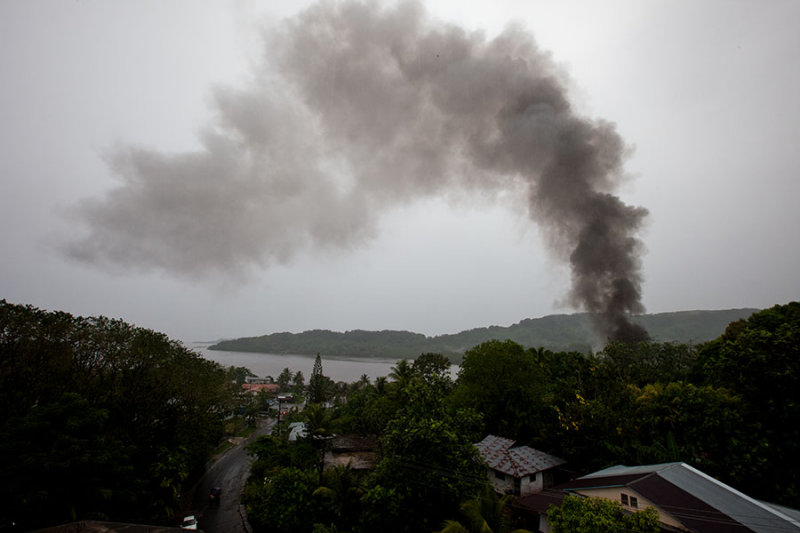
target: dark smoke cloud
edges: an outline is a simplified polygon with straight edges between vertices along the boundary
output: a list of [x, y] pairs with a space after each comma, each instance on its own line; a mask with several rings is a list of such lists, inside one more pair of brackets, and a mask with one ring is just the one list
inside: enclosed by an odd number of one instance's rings
[[612, 338], [635, 339], [645, 335], [628, 321], [629, 314], [641, 312], [640, 241], [634, 237], [647, 213], [644, 209], [626, 205], [614, 196], [628, 150], [611, 123], [577, 116], [568, 100], [561, 72], [526, 32], [513, 26], [494, 38], [430, 20], [421, 5], [407, 2], [387, 7], [356, 2], [319, 3], [265, 36], [263, 62], [247, 88], [218, 90], [215, 95], [216, 122], [202, 136], [202, 150], [170, 155], [140, 147], [118, 147], [108, 161], [123, 183], [104, 198], [84, 201], [76, 210], [90, 230], [86, 238], [69, 246], [69, 255], [93, 263], [164, 271], [197, 277], [233, 272], [288, 259], [303, 247], [352, 247], [373, 236], [376, 219], [385, 208], [458, 189], [475, 189], [493, 193], [524, 183], [529, 192], [530, 214], [540, 226], [553, 253], [572, 266], [571, 305], [602, 316], [602, 332]]

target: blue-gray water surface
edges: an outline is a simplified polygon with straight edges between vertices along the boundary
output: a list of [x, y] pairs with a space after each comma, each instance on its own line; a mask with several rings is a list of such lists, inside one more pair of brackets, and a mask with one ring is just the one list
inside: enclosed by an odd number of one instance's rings
[[[293, 372], [301, 371], [307, 380], [311, 374], [316, 356], [306, 355], [256, 353], [208, 350], [209, 343], [191, 343], [186, 346], [207, 359], [217, 362], [225, 367], [234, 366], [247, 368], [260, 377], [271, 376], [276, 379], [284, 368], [288, 368]], [[397, 364], [398, 359], [376, 358], [363, 358], [336, 356], [327, 356], [321, 354], [324, 375], [335, 381], [353, 382], [358, 380], [365, 373], [371, 381], [380, 376], [386, 376], [391, 372], [391, 368]]]

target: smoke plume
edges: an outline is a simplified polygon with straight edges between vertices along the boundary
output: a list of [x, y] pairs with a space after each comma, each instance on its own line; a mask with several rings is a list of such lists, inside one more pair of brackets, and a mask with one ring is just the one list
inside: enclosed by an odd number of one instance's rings
[[624, 159], [629, 151], [611, 123], [577, 116], [568, 100], [561, 72], [527, 32], [513, 26], [489, 41], [483, 34], [430, 20], [420, 4], [406, 1], [392, 6], [348, 1], [319, 3], [265, 35], [263, 60], [246, 88], [217, 90], [214, 95], [216, 119], [201, 135], [202, 150], [170, 155], [146, 148], [125, 146], [114, 149], [108, 162], [122, 183], [103, 198], [87, 200], [75, 209], [89, 229], [85, 239], [69, 244], [68, 254], [91, 263], [166, 271], [195, 278], [288, 260], [303, 247], [353, 247], [371, 237], [382, 209], [463, 188], [494, 192], [524, 183], [529, 194], [529, 214], [540, 226], [552, 253], [572, 266], [571, 305], [601, 316], [602, 333], [611, 338], [634, 341], [647, 335], [628, 320], [629, 314], [641, 312], [641, 244], [635, 235], [648, 212], [625, 204], [612, 194], [622, 177]]

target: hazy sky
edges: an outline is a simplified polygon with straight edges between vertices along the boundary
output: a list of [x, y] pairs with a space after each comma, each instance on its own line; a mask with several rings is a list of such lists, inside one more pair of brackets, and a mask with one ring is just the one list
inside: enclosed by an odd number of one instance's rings
[[[451, 61], [452, 53], [432, 54], [431, 32], [423, 47], [391, 32], [413, 19], [485, 54], [506, 35], [539, 46], [527, 55], [564, 89], [571, 113], [590, 125], [605, 124], [624, 144], [623, 168], [599, 188], [649, 212], [635, 234], [643, 243], [641, 301], [648, 312], [766, 306], [800, 299], [800, 105], [800, 4], [797, 0], [645, 1], [558, 1], [424, 2], [416, 8], [342, 8], [310, 2], [16, 1], [0, 2], [0, 299], [79, 314], [116, 317], [188, 341], [311, 329], [405, 329], [433, 335], [573, 310], [567, 258], [516, 175], [518, 168], [479, 150], [496, 141], [495, 130], [477, 134], [471, 127], [496, 115], [490, 105], [516, 71], [493, 71], [485, 62], [448, 84], [424, 85], [433, 97], [403, 85], [361, 89], [393, 78], [372, 76], [384, 66], [377, 42], [402, 45], [411, 72], [428, 72], [434, 60]], [[362, 29], [365, 48], [339, 52], [335, 40], [315, 49], [303, 39], [331, 31], [322, 21], [330, 11]], [[391, 13], [404, 23], [383, 27], [366, 15]]]

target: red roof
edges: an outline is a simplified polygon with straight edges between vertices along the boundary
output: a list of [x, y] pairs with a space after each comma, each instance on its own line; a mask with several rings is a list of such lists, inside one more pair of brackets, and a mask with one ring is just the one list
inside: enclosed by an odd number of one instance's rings
[[246, 383], [241, 386], [243, 391], [250, 392], [252, 391], [257, 392], [264, 390], [268, 392], [279, 392], [281, 387], [277, 384], [256, 384]]

